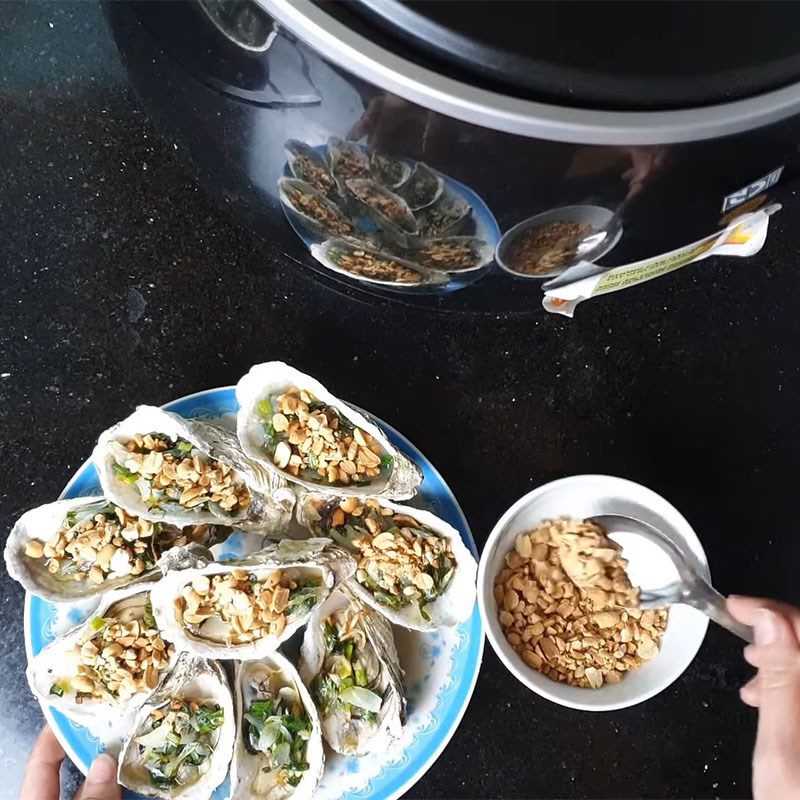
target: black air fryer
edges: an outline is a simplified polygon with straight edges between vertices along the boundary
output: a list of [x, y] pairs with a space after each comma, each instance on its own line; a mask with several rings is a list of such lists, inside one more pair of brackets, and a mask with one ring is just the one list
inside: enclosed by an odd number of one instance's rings
[[539, 214], [577, 206], [622, 223], [621, 232], [595, 262], [607, 268], [663, 253], [716, 232], [737, 215], [766, 203], [773, 186], [793, 180], [800, 132], [800, 5], [792, 3], [561, 3], [490, 0], [312, 2], [308, 0], [176, 0], [172, 2], [113, 2], [105, 9], [131, 79], [148, 107], [182, 138], [207, 191], [224, 198], [260, 234], [279, 243], [301, 268], [314, 268], [322, 280], [372, 294], [456, 308], [524, 309], [540, 307], [543, 277], [500, 268], [495, 253], [504, 233]]

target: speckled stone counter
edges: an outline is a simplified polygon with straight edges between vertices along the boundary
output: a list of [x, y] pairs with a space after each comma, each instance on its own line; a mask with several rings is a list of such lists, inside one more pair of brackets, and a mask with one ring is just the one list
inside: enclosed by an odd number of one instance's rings
[[[197, 190], [181, 163], [180, 144], [150, 123], [128, 86], [98, 8], [91, 2], [4, 4], [0, 35], [0, 384], [3, 460], [0, 482], [2, 531], [26, 508], [55, 498], [102, 430], [141, 402], [157, 404], [200, 389], [232, 383], [255, 361], [288, 359], [402, 430], [440, 469], [464, 507], [479, 546], [505, 508], [525, 491], [547, 480], [576, 472], [604, 472], [638, 480], [666, 496], [690, 519], [706, 547], [714, 580], [723, 592], [764, 593], [800, 603], [796, 572], [800, 548], [791, 520], [800, 441], [797, 419], [800, 286], [792, 186], [782, 189], [787, 207], [774, 219], [764, 251], [750, 261], [712, 261], [581, 307], [572, 321], [535, 312], [517, 315], [451, 313], [362, 298], [324, 286], [308, 271], [232, 220], [221, 201]], [[409, 792], [412, 797], [747, 797], [755, 715], [740, 703], [736, 689], [749, 676], [738, 641], [712, 626], [701, 652], [680, 681], [646, 704], [620, 712], [589, 715], [558, 707], [521, 689], [488, 647], [476, 692], [454, 739], [429, 773]], [[6, 776], [0, 797], [15, 797], [25, 757], [43, 719], [24, 679], [23, 592], [3, 574], [0, 589], [4, 623], [0, 628], [0, 764]]]

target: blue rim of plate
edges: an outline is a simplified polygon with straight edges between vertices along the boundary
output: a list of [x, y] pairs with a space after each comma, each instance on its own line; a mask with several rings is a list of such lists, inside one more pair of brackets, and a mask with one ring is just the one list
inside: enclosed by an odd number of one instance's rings
[[[448, 744], [461, 720], [473, 693], [482, 661], [484, 638], [477, 602], [470, 619], [461, 625], [460, 639], [466, 643], [453, 651], [453, 679], [439, 694], [433, 714], [436, 724], [418, 734], [399, 762], [387, 765], [356, 795], [363, 800], [393, 800], [403, 794], [427, 772]], [[465, 544], [477, 559], [477, 549], [465, 517], [453, 494], [437, 470], [423, 454], [394, 428], [376, 419], [393, 445], [421, 468], [424, 478], [419, 493], [434, 511], [458, 530]], [[167, 403], [162, 408], [185, 417], [211, 419], [236, 412], [238, 408], [234, 387], [221, 387], [192, 394]], [[49, 706], [40, 703], [44, 715], [73, 763], [85, 774], [91, 761], [98, 752], [96, 743], [83, 728]], [[28, 661], [51, 640], [44, 634], [54, 615], [54, 605], [26, 592], [24, 612], [25, 647]], [[95, 467], [88, 459], [76, 472], [61, 494], [60, 499], [90, 494], [99, 488]]]

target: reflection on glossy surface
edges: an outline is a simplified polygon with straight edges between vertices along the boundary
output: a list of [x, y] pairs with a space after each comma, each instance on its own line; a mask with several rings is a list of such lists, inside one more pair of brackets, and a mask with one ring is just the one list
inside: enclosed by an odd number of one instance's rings
[[[512, 228], [504, 234], [497, 248], [496, 257], [498, 265], [515, 277], [540, 280], [554, 277], [583, 260], [598, 260], [611, 251], [619, 241], [623, 233], [617, 212], [597, 206], [585, 205], [576, 205], [551, 210], [525, 220]], [[584, 244], [589, 244], [590, 250], [585, 249]]]
[[[489, 272], [498, 236], [497, 227], [489, 210], [477, 196], [418, 161], [374, 154], [370, 157], [358, 143], [331, 136], [326, 146], [315, 147], [292, 139], [283, 145], [287, 156], [286, 172], [310, 177], [316, 185], [284, 176], [278, 180], [281, 198], [288, 220], [319, 263], [335, 274], [366, 285], [407, 293], [412, 287], [415, 293], [450, 291], [467, 286]], [[481, 219], [480, 233], [484, 236], [440, 236], [450, 231], [463, 230], [474, 233]], [[334, 201], [322, 193], [323, 188], [333, 193]]]
[[[207, 19], [194, 0], [166, 0], [162, 2], [113, 2], [104, 7], [126, 67], [141, 97], [155, 113], [179, 135], [194, 170], [210, 194], [229, 204], [251, 227], [300, 265], [316, 269], [323, 280], [332, 273], [309, 255], [308, 246], [313, 240], [294, 218], [292, 230], [280, 209], [278, 179], [291, 175], [305, 180], [356, 222], [357, 235], [371, 246], [399, 248], [404, 259], [414, 244], [402, 231], [389, 243], [393, 229], [354, 212], [344, 179], [374, 179], [409, 203], [421, 238], [471, 236], [495, 246], [502, 231], [547, 210], [581, 203], [616, 210], [624, 201], [624, 238], [601, 262], [608, 267], [664, 252], [696, 239], [718, 226], [722, 197], [785, 163], [787, 180], [796, 149], [792, 121], [723, 140], [654, 147], [583, 146], [523, 138], [454, 120], [381, 91], [325, 60], [283, 28], [263, 52], [251, 52], [235, 44]], [[428, 301], [420, 292], [414, 295], [416, 303], [467, 309], [538, 309], [542, 292], [536, 281], [517, 281], [502, 270], [488, 267], [467, 272], [438, 290], [448, 296]], [[327, 161], [329, 140], [356, 157], [355, 173], [345, 158]], [[385, 294], [385, 290], [342, 276], [335, 279], [347, 287]], [[323, 157], [322, 163], [309, 155], [313, 150]], [[293, 155], [289, 142], [300, 143]], [[408, 183], [415, 174], [420, 185]]]

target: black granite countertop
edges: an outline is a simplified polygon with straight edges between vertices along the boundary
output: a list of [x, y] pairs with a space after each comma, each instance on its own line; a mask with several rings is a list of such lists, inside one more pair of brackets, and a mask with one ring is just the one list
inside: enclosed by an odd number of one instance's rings
[[[572, 321], [543, 314], [461, 314], [365, 300], [330, 290], [241, 226], [191, 182], [180, 163], [179, 143], [159, 133], [137, 104], [94, 3], [4, 3], [0, 31], [0, 417], [4, 442], [0, 514], [4, 531], [24, 509], [54, 499], [76, 467], [90, 454], [96, 434], [142, 402], [158, 404], [200, 389], [234, 383], [253, 362], [287, 358], [400, 429], [436, 463], [464, 507], [479, 546], [507, 506], [532, 487], [565, 474], [600, 472], [630, 477], [662, 493], [688, 517], [703, 540], [719, 590], [773, 595], [800, 603], [796, 569], [800, 548], [790, 519], [800, 441], [797, 417], [800, 283], [791, 186], [762, 253], [748, 261], [716, 260], [585, 306]], [[738, 641], [713, 626], [696, 660], [678, 682], [646, 704], [615, 713], [589, 714], [563, 709], [526, 691], [506, 672], [488, 645], [476, 692], [454, 739], [431, 770], [409, 793], [415, 797], [748, 797], [755, 714], [740, 703], [737, 690], [749, 675]], [[7, 776], [0, 797], [15, 797], [25, 758], [43, 717], [24, 680], [23, 592], [3, 574], [0, 589], [4, 623], [0, 628], [0, 762]]]

